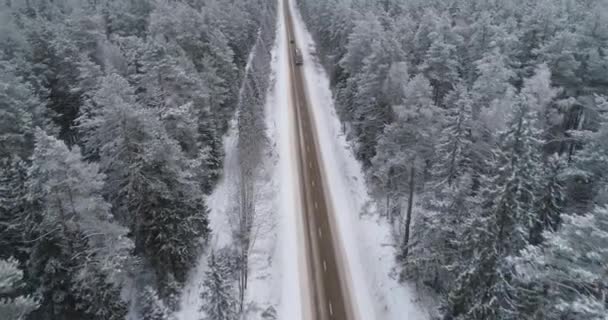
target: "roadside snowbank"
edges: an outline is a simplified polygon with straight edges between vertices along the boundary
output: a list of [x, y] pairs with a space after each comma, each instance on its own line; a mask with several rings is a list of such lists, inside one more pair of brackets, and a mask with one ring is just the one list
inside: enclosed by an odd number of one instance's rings
[[418, 303], [413, 289], [400, 283], [390, 276], [395, 264], [393, 242], [389, 225], [385, 220], [376, 218], [375, 209], [369, 206], [370, 201], [361, 166], [341, 131], [341, 123], [336, 115], [327, 74], [315, 57], [316, 50], [313, 39], [306, 29], [301, 16], [295, 5], [293, 0], [289, 0], [294, 18], [295, 30], [298, 46], [302, 49], [304, 61], [303, 66], [314, 119], [316, 123], [323, 162], [341, 239], [350, 272], [353, 304], [357, 309], [360, 320], [372, 319], [393, 320], [411, 319], [420, 320], [429, 319], [428, 313]]

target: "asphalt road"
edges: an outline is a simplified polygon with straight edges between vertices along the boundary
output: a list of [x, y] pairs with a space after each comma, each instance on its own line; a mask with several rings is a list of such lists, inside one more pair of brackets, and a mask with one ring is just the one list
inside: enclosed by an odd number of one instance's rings
[[354, 319], [352, 305], [349, 300], [348, 286], [344, 276], [346, 272], [339, 244], [336, 235], [335, 222], [327, 186], [322, 170], [319, 143], [307, 96], [306, 84], [302, 67], [295, 64], [295, 51], [297, 44], [297, 40], [293, 31], [293, 23], [288, 0], [284, 0], [284, 12], [288, 43], [288, 51], [290, 75], [291, 107], [295, 108], [294, 115], [298, 165], [303, 218], [306, 256], [309, 274], [306, 278], [310, 281], [310, 298], [311, 306], [310, 314], [314, 320], [339, 319]]

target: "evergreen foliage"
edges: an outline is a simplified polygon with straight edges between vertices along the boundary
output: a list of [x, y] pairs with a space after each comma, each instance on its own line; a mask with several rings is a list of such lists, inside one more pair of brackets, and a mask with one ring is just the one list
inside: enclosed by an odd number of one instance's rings
[[[596, 229], [602, 226], [596, 220], [608, 202], [606, 130], [606, 83], [608, 15], [605, 1], [543, 1], [523, 0], [492, 2], [480, 0], [424, 1], [411, 0], [370, 2], [298, 0], [299, 8], [318, 45], [318, 50], [330, 76], [338, 114], [348, 137], [363, 164], [373, 194], [394, 229], [402, 278], [426, 285], [437, 293], [441, 301], [439, 319], [605, 319], [606, 289], [601, 280], [580, 280], [571, 274], [561, 275], [565, 259], [572, 271], [592, 276], [602, 272], [595, 268], [608, 262], [599, 252], [590, 259], [575, 257], [598, 246], [603, 231], [589, 230], [592, 219]], [[589, 263], [595, 258], [602, 260], [596, 265]]]

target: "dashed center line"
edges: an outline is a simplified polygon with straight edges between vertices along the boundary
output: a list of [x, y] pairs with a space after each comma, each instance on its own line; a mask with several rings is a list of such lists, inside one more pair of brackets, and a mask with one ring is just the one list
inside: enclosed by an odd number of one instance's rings
[[309, 161], [309, 168], [312, 169], [312, 162]]
[[328, 301], [329, 307], [329, 311], [331, 316], [333, 316], [333, 308], [331, 302], [332, 301]]
[[316, 201], [314, 202], [315, 208], [316, 209], [318, 209], [318, 202]]
[[315, 182], [313, 179], [312, 181], [312, 185], [314, 188], [315, 184]]
[[318, 231], [319, 238], [322, 238], [322, 232], [320, 227], [319, 226]]

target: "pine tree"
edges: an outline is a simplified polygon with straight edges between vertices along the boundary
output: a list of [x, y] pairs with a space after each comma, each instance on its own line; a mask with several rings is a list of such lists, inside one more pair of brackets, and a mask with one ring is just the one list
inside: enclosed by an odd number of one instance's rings
[[556, 231], [561, 223], [561, 214], [563, 207], [565, 198], [564, 191], [564, 173], [566, 166], [564, 160], [557, 155], [552, 155], [547, 160], [542, 172], [539, 184], [541, 188], [537, 194], [537, 200], [534, 211], [536, 213], [530, 233], [529, 240], [530, 244], [537, 245], [541, 243], [543, 239], [542, 236], [544, 231]]
[[201, 295], [203, 302], [201, 310], [206, 315], [200, 320], [233, 320], [237, 319], [237, 303], [232, 283], [233, 280], [229, 278], [230, 272], [227, 268], [226, 262], [223, 258], [212, 253], [209, 259], [208, 271], [206, 273], [202, 285], [205, 289]]
[[391, 64], [382, 88], [383, 93], [388, 104], [392, 106], [400, 104], [404, 98], [404, 89], [407, 84], [409, 80], [408, 66], [406, 62], [395, 62]]
[[6, 62], [0, 61], [0, 158], [11, 158], [13, 155], [23, 157], [28, 157], [33, 147], [33, 136], [34, 118], [40, 107], [31, 87], [21, 78], [14, 73], [17, 71]]
[[418, 75], [410, 80], [404, 90], [404, 98], [401, 104], [393, 107], [396, 118], [394, 122], [385, 127], [377, 143], [376, 154], [371, 161], [371, 167], [373, 179], [383, 184], [383, 188], [388, 192], [394, 193], [395, 198], [400, 198], [408, 189], [405, 177], [408, 175], [408, 167], [413, 164], [417, 166], [417, 176], [424, 168], [425, 160], [429, 160], [433, 151], [434, 135], [432, 124], [441, 114], [438, 108], [432, 102], [432, 89], [428, 80], [422, 75]]
[[130, 228], [134, 238], [136, 252], [146, 257], [155, 270], [161, 283], [168, 279], [170, 271], [180, 283], [185, 281], [186, 272], [193, 264], [199, 248], [198, 241], [192, 239], [205, 238], [208, 233], [207, 224], [207, 212], [198, 183], [194, 179], [191, 163], [186, 158], [175, 140], [169, 137], [164, 127], [152, 113], [138, 104], [131, 88], [125, 79], [115, 73], [103, 78], [100, 88], [93, 97], [94, 106], [89, 106], [80, 118], [80, 128], [85, 135], [84, 139], [91, 155], [99, 156], [101, 170], [108, 175], [108, 183], [104, 191], [113, 202], [114, 211], [121, 222]]
[[165, 306], [163, 302], [158, 296], [156, 290], [148, 286], [144, 290], [140, 297], [140, 314], [143, 320], [168, 320], [173, 319], [170, 315], [170, 310]]
[[29, 245], [25, 242], [26, 238], [28, 216], [26, 202], [26, 190], [27, 168], [25, 162], [15, 156], [13, 159], [6, 159], [0, 160], [0, 248], [3, 248], [0, 254], [0, 259], [7, 259], [14, 256], [19, 262], [23, 263], [27, 258]]
[[434, 90], [433, 98], [436, 105], [440, 105], [446, 93], [453, 89], [460, 77], [458, 68], [459, 64], [456, 55], [456, 45], [450, 43], [442, 36], [437, 34], [433, 34], [433, 41], [427, 52], [423, 65], [420, 68], [431, 82]]
[[600, 96], [596, 96], [593, 108], [589, 108], [590, 121], [594, 124], [590, 128], [586, 128], [578, 130], [572, 130], [571, 134], [575, 141], [583, 146], [571, 158], [572, 167], [566, 171], [566, 176], [569, 180], [570, 186], [566, 196], [570, 207], [577, 211], [584, 212], [592, 209], [602, 186], [607, 181], [608, 163], [605, 155], [608, 150], [606, 143], [608, 136], [608, 102], [605, 97]]
[[354, 133], [357, 137], [358, 145], [357, 154], [359, 158], [363, 160], [365, 165], [369, 165], [369, 160], [374, 156], [375, 150], [376, 142], [385, 124], [389, 123], [391, 116], [390, 107], [382, 91], [384, 79], [387, 79], [391, 61], [402, 55], [401, 50], [393, 39], [385, 37], [372, 41], [371, 50], [365, 58], [359, 72], [355, 77], [356, 85], [356, 91], [353, 97], [353, 115], [355, 122], [353, 123]]
[[[114, 288], [114, 284], [101, 285], [109, 273], [115, 273], [114, 277], [118, 277], [125, 264], [126, 257], [131, 247], [131, 242], [125, 239], [126, 230], [113, 223], [109, 205], [101, 196], [104, 179], [97, 165], [83, 162], [78, 146], [70, 151], [64, 143], [38, 129], [36, 133], [36, 145], [28, 175], [28, 199], [37, 211], [39, 221], [35, 226], [35, 244], [29, 263], [30, 272], [38, 280], [41, 287], [42, 299], [40, 311], [59, 316], [86, 315], [94, 319], [108, 319], [109, 314], [116, 318], [126, 314], [126, 309], [118, 291]], [[90, 299], [89, 293], [94, 293], [103, 299]], [[110, 310], [105, 310], [111, 305], [116, 306]]]
[[474, 114], [478, 114], [482, 108], [491, 108], [496, 101], [502, 99], [507, 93], [512, 86], [511, 83], [515, 76], [515, 72], [509, 68], [507, 57], [501, 53], [499, 48], [495, 46], [485, 53], [481, 59], [475, 62], [478, 75], [474, 83], [471, 91], [475, 104]]
[[589, 214], [583, 216], [573, 215], [565, 215], [563, 225], [557, 232], [545, 232], [546, 240], [542, 246], [529, 246], [522, 251], [521, 256], [513, 259], [514, 271], [514, 281], [510, 313], [516, 312], [514, 318], [537, 319], [591, 319], [604, 320], [608, 311], [605, 299], [608, 294], [608, 281], [605, 275], [605, 263], [608, 259], [608, 254], [605, 249], [608, 245], [608, 207], [597, 207]]
[[22, 284], [23, 272], [17, 268], [18, 262], [12, 258], [7, 260], [0, 260], [0, 312], [2, 315], [3, 319], [12, 320], [24, 320], [28, 313], [34, 310], [38, 307], [37, 301], [32, 297], [28, 295], [23, 295], [15, 294]]

